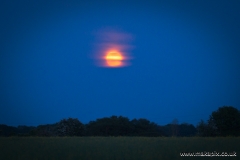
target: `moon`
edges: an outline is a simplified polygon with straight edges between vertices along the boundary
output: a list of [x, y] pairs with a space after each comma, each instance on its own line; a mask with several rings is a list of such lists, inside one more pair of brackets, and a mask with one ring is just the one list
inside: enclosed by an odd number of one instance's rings
[[120, 52], [116, 51], [110, 51], [106, 54], [105, 58], [106, 64], [110, 67], [121, 67], [123, 64], [124, 57]]
[[129, 45], [129, 43], [132, 39], [132, 35], [124, 32], [120, 32], [113, 30], [100, 30], [96, 35], [96, 41], [94, 44], [94, 50], [92, 55], [91, 53], [91, 56], [94, 60], [96, 66], [100, 67], [113, 68], [120, 68], [127, 67], [131, 65], [130, 60], [134, 58], [130, 55], [130, 50], [134, 47], [131, 45]]

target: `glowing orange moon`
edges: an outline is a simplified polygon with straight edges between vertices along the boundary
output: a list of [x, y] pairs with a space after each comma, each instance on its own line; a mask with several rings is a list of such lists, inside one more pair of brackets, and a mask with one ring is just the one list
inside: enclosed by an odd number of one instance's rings
[[121, 67], [123, 64], [124, 57], [123, 56], [120, 52], [116, 51], [111, 51], [107, 52], [107, 53], [105, 57], [106, 62], [107, 66], [112, 67]]

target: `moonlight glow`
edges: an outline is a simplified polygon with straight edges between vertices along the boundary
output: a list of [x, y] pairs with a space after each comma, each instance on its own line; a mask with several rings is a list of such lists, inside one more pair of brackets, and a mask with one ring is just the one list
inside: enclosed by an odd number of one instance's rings
[[116, 68], [121, 67], [125, 67], [130, 65], [130, 59], [133, 57], [130, 57], [129, 49], [132, 47], [127, 43], [131, 40], [131, 36], [129, 34], [113, 31], [105, 30], [97, 33], [97, 42], [94, 47], [95, 47], [94, 55], [93, 57], [95, 61], [95, 64], [100, 67]]

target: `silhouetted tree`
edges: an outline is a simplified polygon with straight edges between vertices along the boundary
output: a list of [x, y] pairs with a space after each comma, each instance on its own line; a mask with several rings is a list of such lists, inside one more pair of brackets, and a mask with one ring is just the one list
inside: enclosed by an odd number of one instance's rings
[[187, 137], [191, 136], [195, 136], [197, 132], [197, 129], [191, 124], [185, 123], [183, 123], [179, 125], [178, 128], [179, 129], [178, 136]]
[[161, 127], [162, 132], [163, 130], [164, 136], [169, 136], [167, 137], [171, 136], [184, 137], [196, 136], [197, 132], [196, 126], [195, 128], [192, 124], [185, 123], [179, 124], [178, 125], [178, 120], [177, 122], [169, 124], [166, 125]]
[[209, 124], [205, 123], [202, 119], [197, 125], [196, 129], [197, 127], [197, 135], [199, 136], [203, 136], [204, 137], [208, 136], [207, 129], [208, 126], [207, 125]]
[[33, 136], [69, 136], [83, 136], [84, 130], [84, 125], [77, 119], [69, 118], [67, 119], [62, 119], [60, 122], [52, 124], [42, 125], [37, 126], [37, 127], [30, 131], [30, 135]]
[[111, 116], [113, 117], [110, 117], [109, 122], [110, 120], [111, 124], [109, 127], [109, 131], [108, 131], [111, 136], [126, 136], [130, 134], [131, 130], [131, 124], [128, 118], [126, 117], [118, 116], [120, 117], [115, 116]]
[[178, 120], [176, 119], [174, 119], [171, 124], [172, 134], [172, 136], [178, 136], [179, 128]]
[[59, 122], [56, 124], [57, 135], [60, 136], [83, 136], [84, 130], [84, 125], [77, 119], [70, 118], [66, 119], [63, 119]]
[[138, 119], [139, 120], [135, 119], [134, 118], [131, 122], [133, 127], [133, 130], [132, 135], [135, 136], [161, 136], [163, 135], [161, 130], [160, 129], [157, 124], [154, 123], [149, 121], [149, 120], [142, 118]]
[[9, 126], [2, 124], [0, 126], [0, 136], [8, 136], [6, 137], [11, 136], [16, 136], [17, 134], [17, 128], [15, 127]]
[[19, 125], [17, 128], [18, 136], [30, 136], [30, 132], [37, 127], [31, 126]]
[[240, 111], [237, 109], [231, 106], [222, 106], [224, 107], [220, 107], [217, 111], [212, 112], [209, 119], [209, 123], [212, 123], [216, 128], [219, 133], [220, 136], [235, 135], [235, 136], [240, 135]]
[[217, 111], [212, 112], [206, 124], [202, 119], [197, 126], [198, 135], [206, 137], [207, 136], [229, 136], [227, 135], [239, 136], [240, 134], [240, 114], [239, 110], [231, 106], [222, 106], [224, 107], [220, 107]]
[[128, 118], [120, 116], [119, 117], [115, 116], [111, 116], [110, 118], [105, 117], [105, 118], [98, 119], [95, 121], [90, 121], [86, 126], [86, 135], [91, 136], [126, 136], [130, 134], [131, 130], [131, 124]]
[[33, 136], [42, 136], [46, 137], [53, 136], [57, 136], [57, 124], [55, 123], [56, 124], [52, 124], [40, 125], [30, 131], [30, 135]]
[[219, 135], [219, 134], [215, 125], [211, 120], [208, 120], [208, 123], [207, 123], [202, 120], [197, 124], [197, 134], [198, 136], [207, 137], [213, 137]]

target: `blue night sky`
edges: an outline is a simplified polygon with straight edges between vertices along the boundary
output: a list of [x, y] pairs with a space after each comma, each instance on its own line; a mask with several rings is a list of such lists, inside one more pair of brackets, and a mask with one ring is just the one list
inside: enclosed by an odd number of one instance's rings
[[[64, 118], [78, 118], [83, 124], [98, 118], [122, 115], [130, 119], [137, 118], [145, 118], [160, 125], [171, 123], [176, 117], [180, 123], [186, 122], [196, 125], [201, 119], [206, 120], [212, 112], [225, 105], [240, 108], [240, 4], [239, 0], [224, 1], [216, 0], [190, 1], [192, 0], [140, 1], [83, 1], [71, 0], [67, 1], [59, 0], [11, 0], [0, 2], [0, 124], [6, 124], [12, 126], [50, 124], [57, 122]], [[96, 65], [97, 58], [93, 56], [103, 51], [102, 47], [112, 43], [122, 46], [128, 46], [126, 53], [132, 57], [128, 60], [131, 65], [113, 68]], [[119, 40], [114, 36], [106, 38], [110, 32], [121, 35]]]

